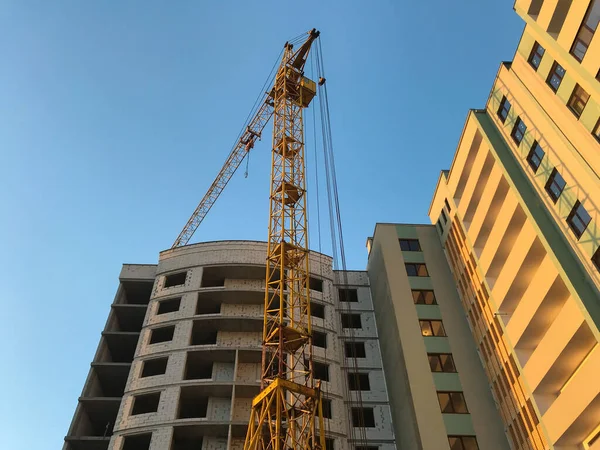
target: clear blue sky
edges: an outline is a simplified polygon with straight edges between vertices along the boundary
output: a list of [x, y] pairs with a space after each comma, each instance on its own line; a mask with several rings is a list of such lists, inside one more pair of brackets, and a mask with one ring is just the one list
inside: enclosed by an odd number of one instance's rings
[[[349, 268], [362, 269], [366, 263], [365, 238], [372, 233], [375, 222], [427, 222], [426, 212], [440, 170], [449, 167], [468, 109], [483, 107], [501, 60], [512, 59], [523, 25], [508, 1], [486, 0], [441, 1], [381, 1], [363, 2], [307, 2], [95, 1], [4, 0], [0, 6], [0, 156], [0, 202], [2, 206], [0, 276], [3, 324], [0, 329], [2, 403], [0, 409], [4, 449], [21, 450], [61, 448], [112, 301], [122, 263], [156, 263], [159, 251], [169, 247], [219, 170], [283, 42], [311, 28], [321, 29], [327, 78], [342, 211]], [[254, 151], [247, 180], [240, 170], [199, 230], [194, 240], [243, 239], [264, 240], [268, 229], [269, 135]]]

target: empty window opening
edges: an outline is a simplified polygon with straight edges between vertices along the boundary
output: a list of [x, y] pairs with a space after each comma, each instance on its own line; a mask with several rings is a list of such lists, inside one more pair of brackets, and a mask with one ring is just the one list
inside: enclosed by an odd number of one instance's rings
[[217, 338], [217, 331], [215, 330], [206, 329], [206, 323], [203, 321], [193, 321], [192, 331], [190, 345], [212, 345], [216, 344]]
[[368, 373], [348, 373], [348, 385], [350, 391], [366, 391], [370, 390], [370, 385]]
[[546, 50], [536, 41], [533, 46], [532, 50], [529, 56], [528, 61], [532, 68], [537, 71], [540, 64], [543, 56]]
[[149, 450], [152, 436], [152, 433], [146, 433], [130, 436], [124, 436], [122, 450]]
[[339, 289], [339, 301], [342, 302], [358, 302], [358, 294], [357, 289]]
[[188, 380], [197, 379], [211, 379], [213, 371], [213, 361], [206, 361], [206, 352], [188, 352], [186, 362], [184, 379]]
[[215, 300], [211, 297], [204, 294], [206, 293], [199, 293], [197, 299], [195, 315], [220, 314], [221, 307], [221, 303]]
[[379, 450], [379, 446], [355, 446], [355, 450]]
[[432, 305], [436, 305], [437, 303], [434, 292], [433, 290], [412, 290], [413, 300], [415, 304]]
[[327, 348], [327, 337], [326, 333], [324, 333], [317, 331], [313, 331], [313, 343], [314, 347]]
[[166, 288], [178, 286], [181, 286], [185, 284], [187, 276], [187, 272], [181, 272], [172, 274], [165, 276], [164, 287]]
[[332, 400], [328, 399], [322, 399], [322, 408], [323, 418], [331, 419], [332, 417]]
[[353, 427], [358, 427], [371, 428], [375, 427], [374, 411], [373, 408], [362, 408], [352, 407], [352, 423]]
[[566, 182], [558, 170], [554, 168], [545, 186], [545, 189], [554, 203], [556, 203], [563, 191], [566, 186]]
[[345, 342], [345, 356], [348, 358], [365, 358], [366, 354], [365, 343], [363, 342]]
[[171, 341], [174, 335], [175, 325], [171, 325], [173, 326], [169, 326], [152, 329], [151, 332], [149, 344], [153, 344], [158, 343]]
[[311, 316], [322, 319], [326, 318], [325, 317], [325, 307], [323, 304], [317, 303], [311, 301], [310, 307], [311, 311]]
[[478, 444], [475, 436], [448, 436], [449, 445], [451, 450], [479, 450]]
[[447, 199], [444, 199], [444, 202], [446, 207], [449, 212], [451, 211], [451, 208], [449, 203]]
[[454, 364], [453, 358], [451, 354], [438, 354], [428, 353], [428, 357], [430, 366], [432, 372], [442, 372], [453, 373], [457, 371]]
[[547, 32], [556, 40], [559, 34], [565, 21], [567, 15], [572, 3], [572, 0], [558, 0], [552, 17], [548, 27]]
[[203, 436], [190, 436], [189, 427], [185, 426], [186, 427], [175, 427], [172, 441], [172, 445], [169, 450], [199, 450], [203, 448]]
[[329, 381], [329, 365], [322, 363], [319, 362], [313, 361], [313, 366], [314, 378], [320, 380], [325, 381]]
[[361, 318], [360, 314], [343, 314], [341, 315], [342, 323], [342, 327], [345, 328], [352, 328], [356, 329], [362, 327]]
[[159, 315], [178, 311], [180, 307], [181, 302], [181, 298], [175, 298], [169, 299], [159, 301], [157, 312], [156, 314]]
[[545, 153], [540, 145], [536, 139], [533, 143], [529, 153], [527, 157], [527, 161], [532, 169], [536, 173], [541, 164], [542, 160], [545, 155]]
[[578, 199], [567, 218], [567, 222], [569, 226], [577, 238], [579, 240], [587, 228], [587, 227], [591, 221], [591, 217], [585, 208]]
[[[594, 127], [592, 131], [592, 134], [595, 139], [599, 142], [600, 142], [600, 118], [599, 118]], [[600, 77], [597, 77], [598, 81], [600, 81]], [[600, 70], [599, 73], [600, 75]]]
[[118, 300], [118, 303], [123, 304], [132, 304], [147, 305], [149, 302], [152, 294], [154, 282], [150, 281], [122, 281], [120, 287], [121, 287]]
[[440, 337], [446, 336], [445, 330], [443, 324], [441, 320], [419, 320], [422, 335], [427, 337], [431, 336]]
[[203, 392], [196, 387], [182, 387], [180, 392], [178, 413], [177, 418], [181, 419], [188, 418], [205, 418], [207, 414], [208, 401], [208, 397], [202, 393]]
[[331, 438], [325, 438], [325, 450], [335, 450], [335, 443], [334, 445], [335, 439]]
[[600, 271], [600, 247], [598, 247], [594, 253], [592, 257], [592, 261], [598, 271]]
[[143, 361], [143, 366], [141, 374], [141, 378], [142, 378], [164, 374], [165, 375], [168, 361], [168, 357], [161, 358], [155, 358]]
[[447, 217], [443, 209], [440, 211], [440, 215], [443, 221], [444, 225], [447, 224]]
[[399, 239], [399, 241], [400, 247], [402, 251], [421, 251], [421, 247], [419, 242], [418, 239]]
[[468, 413], [466, 403], [462, 392], [438, 392], [437, 394], [442, 414], [443, 413], [451, 413], [464, 414]]
[[429, 276], [427, 268], [425, 264], [419, 263], [405, 263], [405, 266], [408, 277], [409, 276], [425, 277]]
[[140, 395], [134, 397], [134, 402], [132, 410], [131, 415], [135, 415], [156, 412], [158, 409], [161, 394], [162, 393], [158, 392], [153, 393]]
[[323, 280], [311, 277], [309, 279], [309, 287], [312, 291], [313, 290], [320, 292], [323, 292]]

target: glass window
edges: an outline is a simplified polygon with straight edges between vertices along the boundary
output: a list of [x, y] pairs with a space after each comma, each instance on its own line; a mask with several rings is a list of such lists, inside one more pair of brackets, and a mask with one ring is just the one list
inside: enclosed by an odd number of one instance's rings
[[580, 117], [590, 97], [590, 95], [580, 86], [577, 83], [567, 103], [567, 105], [574, 115], [578, 118]]
[[417, 304], [433, 305], [437, 304], [435, 296], [434, 291], [430, 290], [412, 290], [412, 294], [414, 303]]
[[527, 157], [527, 161], [532, 169], [536, 173], [540, 165], [545, 153], [537, 141], [534, 141], [530, 151]]
[[508, 116], [511, 106], [510, 102], [507, 100], [506, 96], [503, 96], [501, 101], [500, 104], [497, 114], [502, 122], [503, 123], [505, 122]]
[[546, 81], [549, 86], [555, 92], [557, 91], [565, 75], [566, 71], [556, 60], [553, 64], [549, 74]]
[[538, 68], [540, 64], [542, 58], [544, 54], [545, 50], [538, 42], [535, 42], [533, 46], [532, 50], [528, 59], [529, 64], [537, 71]]
[[399, 239], [400, 246], [402, 251], [421, 251], [420, 242], [416, 239]]
[[452, 373], [456, 372], [454, 362], [451, 354], [428, 354], [430, 366], [432, 372], [445, 372]]
[[559, 172], [554, 168], [545, 186], [545, 188], [554, 203], [556, 203], [566, 185], [566, 183]]
[[438, 392], [437, 394], [442, 413], [450, 413], [463, 414], [468, 413], [464, 397], [462, 392]]
[[427, 269], [425, 265], [426, 264], [418, 263], [405, 263], [406, 270], [408, 276], [413, 276], [424, 277], [429, 276]]
[[451, 208], [449, 203], [447, 199], [444, 200], [445, 204], [445, 205], [448, 211], [451, 211]]
[[441, 216], [445, 225], [447, 222], [447, 217], [443, 209], [441, 211]]
[[600, 142], [600, 117], [592, 131], [592, 135], [596, 138], [596, 140]]
[[600, 247], [598, 247], [592, 257], [592, 261], [596, 268], [600, 271]]
[[478, 444], [475, 436], [448, 436], [449, 444], [451, 450], [479, 450]]
[[578, 239], [580, 238], [587, 227], [591, 221], [591, 217], [579, 200], [576, 202], [567, 219], [567, 222], [574, 233]]
[[600, 0], [592, 0], [573, 43], [570, 52], [580, 63], [582, 61], [588, 49], [598, 25], [600, 18]]
[[511, 136], [516, 144], [519, 145], [523, 139], [526, 131], [527, 127], [522, 120], [518, 117], [515, 122], [515, 124], [511, 133]]
[[427, 337], [431, 336], [440, 337], [446, 336], [446, 334], [441, 320], [419, 320], [420, 325], [422, 334], [422, 336], [427, 336]]

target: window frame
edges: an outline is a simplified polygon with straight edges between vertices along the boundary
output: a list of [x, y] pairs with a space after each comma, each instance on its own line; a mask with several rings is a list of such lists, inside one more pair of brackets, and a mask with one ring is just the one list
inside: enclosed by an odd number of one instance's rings
[[[457, 373], [456, 366], [451, 353], [427, 353], [430, 367], [432, 373]], [[446, 361], [451, 361], [451, 363], [453, 370], [445, 370], [445, 365], [441, 357], [448, 357]], [[431, 358], [437, 359], [439, 366], [442, 370], [434, 370], [431, 364], [432, 360]]]
[[[587, 104], [589, 100], [590, 96], [577, 82], [567, 102], [567, 106], [570, 111], [579, 119], [583, 113]], [[578, 105], [582, 105], [580, 112], [577, 108]], [[582, 93], [585, 95], [577, 95]]]
[[[507, 97], [503, 95], [499, 107], [497, 111], [497, 115], [502, 123], [505, 123], [507, 119], [510, 112], [512, 106], [510, 102], [507, 98]], [[502, 114], [502, 112], [503, 112], [506, 111], [504, 118]], [[506, 104], [508, 104], [508, 108], [505, 108]]]
[[[527, 162], [535, 174], [541, 165], [542, 162], [545, 155], [545, 153], [543, 149], [537, 140], [534, 141], [526, 158]], [[533, 158], [534, 154], [538, 159], [539, 157], [539, 161], [536, 166], [533, 162]], [[535, 149], [539, 148], [542, 153], [542, 155], [540, 158]]]
[[[407, 276], [418, 277], [428, 277], [430, 276], [427, 268], [425, 263], [405, 263], [405, 268], [407, 275]], [[416, 274], [412, 275], [409, 271], [409, 267], [413, 267], [414, 269], [414, 273]], [[424, 268], [425, 272], [425, 274], [418, 274], [421, 272], [420, 268]]]
[[[419, 240], [418, 239], [410, 238], [400, 238], [398, 239], [401, 250], [401, 251], [420, 252], [422, 251]], [[407, 248], [402, 248], [404, 247], [409, 247]]]
[[[556, 167], [554, 167], [545, 185], [545, 190], [549, 195], [554, 204], [556, 204], [558, 200], [564, 191], [566, 187], [566, 182]], [[558, 175], [564, 184], [560, 189], [559, 193], [557, 194], [551, 189], [555, 182]], [[556, 183], [557, 186], [560, 186], [560, 183]]]
[[[552, 65], [551, 69], [546, 79], [546, 83], [551, 89], [555, 93], [558, 91], [566, 74], [566, 69], [559, 64], [558, 61], [554, 61]], [[552, 80], [555, 76], [559, 81], [556, 87], [552, 84]], [[562, 75], [558, 75], [557, 69], [560, 67], [563, 71]]]
[[[530, 66], [536, 71], [538, 70], [540, 64], [545, 53], [545, 48], [540, 45], [539, 42], [535, 41], [529, 56], [527, 60]], [[536, 66], [534, 63], [535, 59], [536, 55], [539, 59], [539, 60]], [[538, 49], [541, 49], [541, 54], [539, 53]]]
[[591, 132], [593, 137], [600, 143], [600, 116]]
[[[519, 146], [523, 140], [526, 132], [527, 132], [527, 127], [523, 121], [520, 117], [516, 117], [515, 123], [511, 132], [511, 136], [516, 145]], [[521, 125], [523, 126], [523, 130], [522, 131], [520, 127]]]
[[[413, 298], [414, 305], [438, 305], [434, 290], [430, 289], [411, 289], [411, 293]], [[425, 295], [431, 292], [432, 298], [432, 303], [426, 303]], [[415, 298], [415, 294], [418, 296]]]
[[[419, 319], [419, 325], [421, 329], [421, 335], [424, 337], [448, 337], [442, 320], [436, 319]], [[433, 323], [440, 323], [442, 334], [437, 334], [434, 330]], [[431, 334], [423, 334], [424, 330], [423, 325], [427, 324], [430, 330], [431, 330]]]
[[[590, 19], [590, 15], [593, 9], [597, 6], [600, 12], [600, 0], [591, 0], [589, 4], [583, 19], [575, 37], [572, 45], [569, 52], [580, 64], [582, 62], [586, 55], [593, 38], [598, 27], [597, 23], [595, 30], [587, 24], [588, 20]], [[578, 43], [582, 43], [585, 48], [582, 55], [580, 59], [578, 55], [575, 51]], [[585, 42], [585, 32], [589, 33], [589, 42]]]
[[[569, 227], [573, 232], [578, 240], [583, 236], [592, 219], [590, 214], [587, 211], [581, 202], [577, 200], [574, 205], [566, 220]], [[579, 222], [584, 225], [583, 229], [579, 230], [572, 222], [575, 216]], [[587, 216], [587, 222], [583, 220], [577, 208], [581, 207]]]
[[[464, 397], [464, 391], [437, 391], [438, 400], [442, 414], [469, 414], [469, 410], [466, 401]], [[440, 397], [440, 395], [448, 395], [448, 401], [449, 399], [448, 405], [451, 405], [453, 411], [444, 411]], [[464, 411], [457, 411], [457, 404], [456, 406], [453, 396], [460, 396], [462, 399], [462, 403], [464, 406]]]
[[599, 272], [600, 272], [600, 246], [599, 246], [594, 253], [591, 258], [591, 260], [594, 265]]
[[461, 450], [468, 450], [464, 443], [463, 439], [466, 438], [471, 438], [474, 440], [475, 446], [475, 450], [479, 450], [478, 442], [477, 441], [476, 436], [468, 435], [448, 435], [448, 441], [451, 448], [452, 449], [453, 449], [451, 439], [459, 439], [461, 444]]

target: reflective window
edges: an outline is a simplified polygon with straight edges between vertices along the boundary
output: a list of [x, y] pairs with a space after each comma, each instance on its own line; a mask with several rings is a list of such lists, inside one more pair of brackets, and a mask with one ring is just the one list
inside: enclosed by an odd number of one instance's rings
[[591, 221], [591, 217], [580, 201], [577, 201], [574, 206], [567, 219], [567, 222], [574, 233], [578, 239], [580, 238], [587, 227]]
[[583, 112], [588, 101], [591, 96], [582, 88], [577, 83], [567, 103], [567, 105], [576, 117], [579, 118]]
[[447, 372], [452, 373], [456, 372], [456, 370], [453, 359], [451, 354], [428, 354], [429, 363], [432, 372]]
[[592, 129], [592, 134], [595, 138], [596, 140], [600, 142], [600, 118], [599, 118], [593, 130]]
[[538, 42], [535, 42], [533, 46], [532, 50], [528, 59], [529, 64], [536, 70], [537, 70], [540, 64], [542, 58], [544, 54], [545, 50]]
[[582, 61], [589, 47], [600, 20], [600, 0], [592, 0], [589, 6], [583, 21], [572, 45], [570, 52], [580, 63]]
[[451, 413], [464, 414], [468, 413], [466, 403], [462, 392], [438, 392], [437, 394], [442, 413]]
[[446, 336], [445, 330], [441, 320], [419, 320], [422, 335], [427, 337], [431, 336], [440, 337]]
[[555, 92], [557, 91], [564, 77], [566, 71], [556, 60], [553, 64], [549, 74], [546, 81], [550, 88]]
[[556, 203], [566, 185], [566, 182], [556, 168], [554, 168], [545, 186], [545, 188], [554, 203]]
[[417, 304], [433, 305], [437, 304], [436, 297], [435, 299], [434, 291], [430, 290], [412, 290], [412, 294], [414, 303]]
[[427, 269], [425, 265], [426, 264], [418, 263], [405, 263], [406, 270], [408, 276], [413, 276], [424, 277], [429, 276]]
[[511, 133], [511, 136], [516, 144], [519, 145], [523, 139], [526, 131], [527, 127], [524, 123], [520, 118], [516, 118], [515, 124]]
[[478, 444], [475, 436], [448, 436], [449, 444], [451, 450], [479, 450]]
[[416, 239], [399, 239], [400, 246], [402, 251], [421, 251], [421, 248], [418, 240]]
[[535, 140], [527, 157], [527, 161], [535, 173], [538, 169], [545, 154], [545, 153], [537, 141]]
[[503, 96], [501, 101], [500, 104], [497, 114], [502, 122], [504, 123], [506, 120], [508, 116], [511, 106], [510, 102], [507, 100], [506, 96]]

